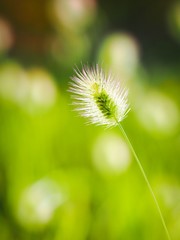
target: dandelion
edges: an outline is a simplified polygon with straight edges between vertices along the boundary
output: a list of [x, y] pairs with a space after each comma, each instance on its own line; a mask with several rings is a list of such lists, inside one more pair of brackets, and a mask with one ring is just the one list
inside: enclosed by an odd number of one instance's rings
[[121, 86], [120, 82], [115, 80], [110, 74], [106, 75], [100, 67], [97, 64], [95, 68], [84, 67], [81, 73], [79, 70], [75, 71], [75, 75], [72, 79], [70, 86], [70, 91], [74, 100], [74, 104], [76, 105], [76, 110], [78, 110], [82, 116], [88, 118], [90, 123], [100, 125], [104, 125], [107, 127], [118, 126], [127, 142], [131, 150], [138, 165], [146, 183], [151, 194], [153, 198], [168, 239], [171, 240], [166, 224], [156, 197], [150, 184], [145, 172], [137, 155], [123, 127], [121, 123], [126, 116], [130, 109], [128, 102], [128, 91]]

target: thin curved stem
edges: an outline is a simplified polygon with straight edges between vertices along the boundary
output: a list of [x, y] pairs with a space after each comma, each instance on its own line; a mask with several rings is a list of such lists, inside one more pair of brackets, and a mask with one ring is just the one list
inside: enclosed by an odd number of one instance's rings
[[119, 123], [118, 122], [118, 126], [127, 142], [133, 154], [138, 165], [143, 176], [146, 183], [153, 198], [159, 214], [161, 220], [165, 231], [167, 236], [168, 240], [171, 240], [171, 238], [165, 222], [163, 215], [156, 197], [152, 188], [147, 177], [145, 172], [137, 155], [128, 137], [121, 124]]

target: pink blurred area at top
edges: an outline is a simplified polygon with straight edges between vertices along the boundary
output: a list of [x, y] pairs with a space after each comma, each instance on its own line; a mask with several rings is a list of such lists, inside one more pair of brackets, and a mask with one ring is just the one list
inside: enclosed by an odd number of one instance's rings
[[[92, 24], [96, 16], [97, 2], [96, 0], [54, 0], [50, 1], [46, 0], [28, 0], [24, 1], [16, 0], [0, 0], [0, 15], [4, 16], [9, 22], [11, 24], [16, 41], [13, 46], [12, 51], [14, 56], [31, 55], [36, 56], [38, 55], [42, 57], [51, 54], [54, 43], [58, 43], [58, 48], [61, 51], [57, 53], [64, 58], [68, 55], [67, 51], [74, 52], [82, 45], [82, 46], [86, 45], [86, 34], [84, 34], [88, 26]], [[75, 55], [75, 61], [77, 60]]]
[[12, 29], [8, 21], [0, 17], [0, 53], [3, 53], [9, 50], [13, 45], [14, 41], [14, 37]]

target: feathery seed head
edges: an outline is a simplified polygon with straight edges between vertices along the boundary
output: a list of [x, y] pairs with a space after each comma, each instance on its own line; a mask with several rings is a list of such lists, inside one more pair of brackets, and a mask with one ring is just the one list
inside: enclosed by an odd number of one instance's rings
[[73, 94], [73, 97], [75, 101], [74, 104], [78, 107], [76, 108], [81, 114], [81, 115], [88, 118], [90, 123], [93, 123], [99, 125], [105, 125], [109, 127], [115, 126], [124, 119], [129, 110], [129, 106], [127, 97], [128, 93], [126, 89], [122, 88], [119, 81], [118, 83], [110, 74], [106, 75], [100, 67], [97, 64], [95, 68], [84, 67], [81, 73], [79, 70], [74, 72], [77, 74], [72, 78], [70, 90]]

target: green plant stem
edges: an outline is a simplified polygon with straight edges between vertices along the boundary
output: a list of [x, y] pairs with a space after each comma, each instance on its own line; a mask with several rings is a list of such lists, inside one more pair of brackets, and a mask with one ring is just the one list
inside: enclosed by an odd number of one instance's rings
[[144, 178], [145, 182], [146, 182], [150, 192], [153, 198], [159, 214], [165, 231], [167, 236], [168, 240], [171, 240], [171, 238], [168, 230], [161, 210], [156, 197], [150, 184], [145, 172], [137, 155], [128, 137], [121, 124], [119, 123], [118, 122], [118, 126], [127, 142], [134, 156], [137, 163]]

